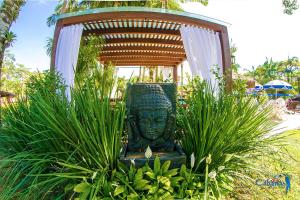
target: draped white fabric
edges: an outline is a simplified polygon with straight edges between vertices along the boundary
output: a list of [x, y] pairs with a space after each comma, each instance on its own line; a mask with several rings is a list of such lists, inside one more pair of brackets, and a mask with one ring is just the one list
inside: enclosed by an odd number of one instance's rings
[[172, 77], [172, 70], [174, 70], [170, 67], [166, 68], [168, 67], [165, 67], [161, 70], [163, 70], [163, 79], [164, 81], [169, 79], [170, 77], [171, 75]]
[[81, 37], [83, 29], [83, 25], [81, 24], [76, 24], [78, 25], [73, 25], [62, 28], [59, 35], [56, 51], [55, 62], [55, 66], [56, 70], [62, 77], [64, 81], [67, 86], [66, 91], [66, 95], [69, 101], [71, 100], [70, 89], [74, 84], [74, 80], [76, 65], [77, 63], [80, 44]]
[[222, 55], [219, 34], [212, 31], [207, 30], [189, 26], [182, 26], [180, 29], [181, 36], [183, 41], [184, 48], [191, 71], [193, 77], [198, 76], [202, 77], [205, 80], [211, 83], [215, 87], [217, 88], [216, 82], [216, 78], [213, 72], [218, 72], [220, 76], [222, 73]]

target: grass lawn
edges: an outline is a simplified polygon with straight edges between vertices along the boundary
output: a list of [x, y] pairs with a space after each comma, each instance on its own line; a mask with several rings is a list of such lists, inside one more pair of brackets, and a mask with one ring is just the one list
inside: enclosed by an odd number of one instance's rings
[[[277, 199], [283, 199], [300, 200], [300, 130], [286, 131], [282, 136], [285, 136], [284, 140], [286, 143], [286, 147], [282, 150], [287, 153], [283, 156], [273, 155], [273, 159], [268, 156], [261, 157], [259, 161], [255, 161], [255, 166], [260, 169], [265, 173], [270, 175], [250, 174], [250, 176], [254, 180], [249, 184], [245, 185], [241, 184], [242, 186], [236, 188], [236, 194], [238, 199]], [[286, 195], [285, 191], [285, 187], [279, 187], [259, 186], [255, 184], [255, 180], [260, 179], [264, 179], [273, 178], [275, 175], [283, 173], [290, 175], [291, 179], [291, 189]], [[276, 160], [273, 160], [275, 156]]]

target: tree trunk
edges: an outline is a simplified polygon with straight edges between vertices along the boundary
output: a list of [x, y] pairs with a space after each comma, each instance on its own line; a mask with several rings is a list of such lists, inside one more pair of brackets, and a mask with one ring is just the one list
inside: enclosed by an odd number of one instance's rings
[[0, 91], [2, 86], [2, 80], [1, 82], [2, 78], [2, 68], [4, 56], [4, 50], [6, 49], [1, 49], [0, 56]]

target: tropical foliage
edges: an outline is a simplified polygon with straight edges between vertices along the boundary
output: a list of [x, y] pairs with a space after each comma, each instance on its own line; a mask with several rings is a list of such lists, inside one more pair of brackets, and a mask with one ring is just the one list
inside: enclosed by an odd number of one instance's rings
[[219, 184], [218, 187], [221, 191], [228, 191], [232, 190], [234, 179], [247, 179], [247, 176], [239, 173], [241, 169], [254, 170], [248, 160], [259, 155], [260, 153], [269, 151], [269, 146], [276, 145], [278, 141], [274, 141], [274, 138], [265, 138], [264, 135], [270, 131], [274, 125], [270, 118], [269, 109], [261, 109], [260, 105], [256, 104], [253, 99], [245, 96], [239, 96], [229, 95], [221, 91], [217, 94], [211, 87], [204, 82], [195, 79], [189, 84], [189, 91], [186, 101], [186, 106], [178, 108], [178, 133], [182, 147], [187, 155], [194, 153], [196, 158], [194, 171], [201, 173], [207, 170], [203, 159], [211, 155], [211, 161], [209, 167], [209, 172], [216, 171], [219, 167], [223, 166], [224, 170], [222, 175], [217, 174], [216, 179]]
[[292, 15], [296, 9], [297, 10], [299, 7], [299, 5], [297, 0], [282, 0], [282, 3], [284, 7], [284, 13], [290, 15]]
[[10, 92], [16, 95], [20, 95], [24, 94], [26, 86], [26, 83], [30, 76], [31, 76], [37, 73], [33, 72], [32, 72], [22, 64], [17, 64], [13, 55], [8, 52], [5, 55], [3, 65], [3, 70], [2, 68], [3, 73], [1, 79], [1, 88], [2, 90]]
[[174, 0], [163, 1], [157, 0], [135, 1], [99, 1], [83, 0], [79, 2], [78, 0], [60, 0], [58, 4], [55, 9], [54, 14], [51, 15], [47, 20], [48, 27], [49, 26], [55, 24], [55, 17], [58, 13], [59, 14], [78, 11], [81, 10], [98, 8], [111, 7], [121, 7], [134, 6], [140, 7], [161, 8], [165, 8], [173, 10], [183, 10], [180, 6], [179, 2]]
[[86, 76], [89, 71], [94, 69], [98, 64], [99, 60], [99, 56], [102, 50], [104, 41], [102, 37], [100, 36], [89, 36], [91, 37], [84, 38], [81, 42], [79, 52], [77, 65], [76, 70], [76, 75], [85, 76]]
[[19, 14], [21, 7], [25, 4], [26, 0], [4, 0], [0, 2], [0, 78], [1, 78], [4, 55], [5, 49], [9, 47], [15, 39], [16, 35], [12, 32], [10, 30], [12, 24], [17, 18]]
[[[98, 178], [102, 179], [101, 186], [97, 185], [99, 182], [95, 179], [91, 182], [84, 181], [70, 188], [82, 197], [92, 199], [98, 197], [100, 193], [102, 198], [113, 199], [147, 199], [151, 200], [164, 199], [184, 199], [182, 198], [196, 199], [203, 198], [204, 192], [204, 184], [200, 182], [200, 176], [193, 173], [184, 165], [179, 169], [175, 168], [169, 169], [171, 162], [166, 160], [161, 166], [160, 159], [156, 156], [153, 168], [150, 167], [147, 162], [142, 168], [137, 168], [132, 164], [129, 169], [125, 166], [119, 165], [118, 169], [112, 171], [111, 176], [104, 179], [100, 175]], [[95, 188], [98, 188], [98, 192], [94, 192]]]
[[[108, 79], [103, 77], [103, 72], [100, 68], [97, 75], [88, 78], [72, 91], [73, 100], [69, 103], [64, 94], [65, 89], [58, 78], [48, 73], [40, 77], [32, 77], [26, 92], [26, 98], [19, 100], [18, 104], [13, 104], [9, 106], [3, 115], [0, 139], [1, 143], [0, 152], [1, 157], [0, 168], [3, 174], [0, 180], [2, 189], [1, 199], [36, 199], [58, 197], [64, 194], [54, 192], [61, 191], [69, 183], [78, 179], [82, 180], [89, 171], [93, 172], [109, 170], [116, 168], [117, 160], [121, 146], [121, 136], [123, 129], [125, 109], [122, 102], [116, 102], [113, 108], [109, 100], [114, 82], [106, 83]], [[70, 182], [67, 178], [74, 177]]]
[[294, 86], [294, 87], [297, 91], [298, 85], [298, 81], [300, 81], [298, 78], [300, 75], [300, 62], [298, 58], [297, 57], [294, 57], [290, 58], [286, 59], [288, 60], [280, 61], [273, 61], [273, 59], [270, 59], [266, 58], [266, 60], [263, 64], [256, 67], [256, 68], [252, 67], [252, 69], [248, 71], [245, 75], [257, 81], [258, 83], [263, 84], [267, 83], [269, 81], [278, 79], [286, 81]]

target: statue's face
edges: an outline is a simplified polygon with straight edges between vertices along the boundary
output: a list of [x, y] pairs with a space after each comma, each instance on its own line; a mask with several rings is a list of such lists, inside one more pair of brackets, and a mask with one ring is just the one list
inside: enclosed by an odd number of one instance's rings
[[138, 125], [140, 130], [143, 137], [150, 140], [154, 140], [162, 136], [164, 132], [166, 126], [168, 113], [166, 109], [146, 110], [141, 109], [138, 113]]

